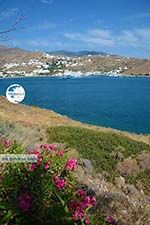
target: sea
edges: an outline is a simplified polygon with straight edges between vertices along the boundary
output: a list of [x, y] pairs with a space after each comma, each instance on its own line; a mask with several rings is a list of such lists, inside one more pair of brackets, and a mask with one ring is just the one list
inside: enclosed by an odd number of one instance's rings
[[79, 121], [93, 125], [98, 125], [135, 133], [150, 134], [150, 78], [144, 77], [114, 77], [104, 76], [75, 77], [37, 77], [15, 78], [0, 78], [0, 95], [5, 95], [8, 86], [14, 84], [19, 84], [23, 86], [26, 92], [26, 97], [22, 103], [28, 105], [41, 107], [41, 108], [53, 110], [58, 113]]

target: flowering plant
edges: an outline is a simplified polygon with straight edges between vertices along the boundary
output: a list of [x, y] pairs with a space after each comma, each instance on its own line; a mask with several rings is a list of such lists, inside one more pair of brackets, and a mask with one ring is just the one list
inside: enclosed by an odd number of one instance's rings
[[[88, 210], [96, 204], [96, 199], [94, 195], [89, 195], [88, 190], [84, 187], [80, 187], [73, 175], [75, 170], [77, 169], [77, 160], [73, 158], [68, 159], [65, 151], [60, 148], [60, 145], [46, 144], [41, 144], [39, 147], [29, 150], [28, 155], [33, 154], [37, 157], [37, 161], [32, 163], [10, 163], [6, 165], [0, 180], [0, 224], [26, 225], [30, 224], [43, 225], [53, 224], [57, 225], [85, 224], [91, 224], [92, 220], [88, 214]], [[5, 141], [3, 141], [0, 145], [1, 152], [5, 152], [5, 150], [12, 152], [20, 153], [21, 146]]]

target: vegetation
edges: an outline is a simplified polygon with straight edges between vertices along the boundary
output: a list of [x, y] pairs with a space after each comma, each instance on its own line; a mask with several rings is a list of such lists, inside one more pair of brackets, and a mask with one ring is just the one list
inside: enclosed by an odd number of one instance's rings
[[116, 167], [117, 163], [120, 159], [115, 156], [118, 152], [122, 153], [125, 158], [130, 156], [133, 157], [137, 157], [140, 152], [145, 151], [150, 151], [150, 146], [141, 142], [134, 141], [128, 138], [118, 134], [101, 132], [95, 131], [88, 129], [83, 128], [69, 127], [62, 126], [58, 127], [52, 127], [47, 130], [47, 137], [49, 142], [54, 142], [65, 143], [69, 146], [77, 149], [81, 157], [89, 159], [92, 163], [96, 172], [100, 172], [105, 171], [107, 172], [109, 177], [113, 178], [117, 174]]
[[[69, 148], [75, 148], [81, 158], [89, 159], [92, 163], [96, 172], [103, 172], [110, 181], [120, 174], [117, 170], [117, 164], [125, 159], [130, 157], [136, 159], [138, 163], [139, 155], [143, 152], [150, 152], [150, 146], [141, 142], [134, 141], [120, 134], [115, 134], [111, 132], [105, 132], [93, 130], [85, 128], [62, 126], [52, 127], [47, 129], [47, 138], [49, 143], [56, 143], [54, 144], [39, 144], [39, 147], [33, 148], [27, 153], [27, 149], [15, 141], [11, 143], [7, 140], [3, 140], [0, 145], [0, 153], [13, 153], [18, 154], [22, 153], [37, 154], [38, 158], [38, 163], [1, 164], [0, 169], [0, 224], [17, 225], [21, 224], [23, 225], [38, 224], [36, 225], [57, 224], [67, 225], [76, 224], [88, 224], [99, 225], [118, 224], [120, 206], [125, 207], [124, 203], [118, 195], [117, 200], [112, 200], [118, 210], [116, 215], [109, 210], [109, 200], [107, 204], [107, 199], [103, 199], [103, 197], [97, 196], [97, 205], [91, 208], [96, 202], [93, 192], [87, 186], [79, 184], [75, 178], [74, 174], [77, 164], [75, 157], [69, 160]], [[133, 184], [139, 189], [143, 190], [147, 195], [149, 191], [150, 174], [148, 169], [144, 171], [138, 171], [138, 174], [126, 177], [126, 182]], [[148, 221], [147, 213], [144, 220]], [[85, 208], [78, 207], [87, 204]], [[128, 219], [130, 220], [132, 216], [130, 214]], [[1, 132], [7, 134], [2, 129]], [[139, 213], [136, 217], [140, 218]], [[63, 146], [61, 143], [65, 143]], [[141, 215], [143, 215], [140, 210]]]
[[88, 212], [96, 203], [96, 199], [94, 195], [89, 192], [87, 188], [79, 186], [73, 175], [73, 171], [77, 169], [77, 160], [72, 158], [67, 160], [64, 150], [60, 149], [60, 144], [56, 146], [52, 144], [43, 144], [38, 148], [33, 149], [28, 152], [20, 145], [15, 142], [13, 143], [7, 140], [3, 140], [0, 144], [0, 153], [11, 153], [19, 154], [27, 152], [26, 157], [37, 157], [36, 161], [20, 162], [16, 163], [14, 162], [1, 164], [5, 167], [1, 172], [0, 181], [0, 224], [25, 225], [29, 225], [33, 224], [40, 225], [57, 224], [55, 225], [92, 224], [92, 218], [89, 217]]
[[60, 72], [64, 72], [65, 66], [61, 61], [54, 60], [53, 59], [51, 63], [46, 63], [49, 65], [48, 70], [50, 71], [50, 75], [51, 73], [52, 75]]
[[133, 184], [140, 189], [142, 189], [143, 190], [145, 194], [149, 195], [150, 191], [150, 172], [147, 168], [147, 170], [141, 172], [136, 176], [131, 176], [128, 178], [128, 182], [132, 184]]

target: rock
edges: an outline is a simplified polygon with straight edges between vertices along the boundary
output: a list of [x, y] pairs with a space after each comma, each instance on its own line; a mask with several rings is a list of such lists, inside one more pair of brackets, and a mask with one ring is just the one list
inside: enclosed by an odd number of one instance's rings
[[131, 184], [127, 184], [129, 185], [126, 185], [126, 189], [127, 193], [133, 195], [134, 194], [138, 194], [139, 193], [135, 186]]
[[150, 154], [145, 152], [142, 152], [139, 156], [138, 158], [140, 167], [142, 170], [150, 169]]
[[125, 184], [125, 180], [121, 175], [120, 177], [116, 177], [115, 179], [115, 183], [118, 188], [120, 189], [125, 188], [123, 187], [127, 184]]
[[121, 214], [124, 215], [126, 215], [128, 213], [126, 209], [122, 210], [121, 209]]
[[81, 161], [82, 161], [85, 173], [89, 175], [92, 175], [93, 171], [93, 167], [90, 160], [86, 159], [81, 159]]
[[91, 190], [93, 190], [94, 193], [99, 193], [99, 188], [97, 187], [98, 186], [93, 183], [89, 183], [88, 186]]
[[103, 173], [99, 173], [97, 174], [96, 174], [99, 179], [102, 180], [104, 179], [104, 174]]
[[120, 152], [119, 151], [117, 152], [112, 152], [111, 155], [112, 156], [117, 159], [121, 160], [124, 159], [124, 155]]
[[125, 158], [124, 157], [123, 153], [119, 152], [116, 153], [116, 158], [121, 160]]
[[121, 160], [125, 158], [122, 152], [124, 151], [124, 148], [122, 146], [118, 146], [112, 154], [112, 156], [113, 156], [117, 159]]
[[117, 171], [123, 176], [133, 176], [138, 174], [140, 169], [137, 163], [136, 159], [133, 159], [130, 157], [123, 160], [123, 161], [118, 163], [117, 167]]

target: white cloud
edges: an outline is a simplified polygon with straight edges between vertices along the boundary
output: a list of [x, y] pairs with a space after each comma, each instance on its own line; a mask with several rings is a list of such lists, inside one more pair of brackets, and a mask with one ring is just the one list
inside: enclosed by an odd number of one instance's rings
[[46, 30], [51, 29], [56, 27], [56, 24], [53, 23], [48, 21], [43, 21], [45, 22], [41, 23], [34, 27], [35, 29], [42, 30]]
[[150, 28], [139, 28], [141, 29], [136, 29], [135, 31], [140, 37], [145, 38], [145, 39], [150, 41]]
[[[84, 32], [69, 32], [64, 34], [62, 33], [58, 36], [47, 34], [49, 35], [42, 35], [42, 30], [41, 31], [41, 36], [34, 38], [29, 38], [22, 40], [23, 39], [14, 41], [14, 45], [21, 47], [27, 46], [28, 47], [34, 49], [36, 48], [41, 49], [78, 49], [82, 48], [86, 49], [90, 48], [91, 49], [103, 49], [103, 46], [108, 52], [112, 52], [113, 50], [117, 51], [117, 49], [122, 49], [122, 51], [131, 48], [131, 51], [135, 52], [136, 51], [139, 55], [149, 51], [150, 53], [150, 27], [144, 28], [136, 28], [128, 30], [120, 30], [118, 33], [113, 30], [109, 29], [94, 29], [88, 30]], [[38, 25], [36, 29], [48, 29], [51, 23], [46, 22]]]
[[21, 46], [22, 42], [18, 40], [12, 40], [7, 43], [10, 44], [10, 46], [17, 47]]
[[89, 33], [89, 34], [93, 36], [101, 37], [102, 39], [102, 37], [105, 38], [110, 38], [111, 37], [111, 33], [110, 30], [100, 29], [94, 29], [87, 32]]
[[41, 3], [46, 4], [52, 4], [53, 2], [53, 0], [41, 0]]
[[32, 40], [27, 40], [25, 41], [26, 45], [33, 47], [37, 47], [35, 48], [39, 47], [37, 48], [44, 47], [49, 47], [50, 43], [48, 40], [36, 39]]
[[30, 26], [32, 27], [27, 28], [27, 30], [32, 32], [33, 31], [37, 31], [50, 30], [56, 28], [56, 24], [52, 22], [48, 21], [44, 21], [36, 25]]
[[17, 8], [10, 8], [6, 9], [0, 13], [0, 20], [7, 19], [13, 16], [14, 16], [19, 13], [19, 9]]
[[110, 39], [98, 38], [93, 37], [89, 37], [86, 41], [87, 43], [95, 45], [105, 46], [110, 47], [114, 46], [114, 41]]
[[111, 35], [111, 31], [103, 29], [92, 29], [94, 30], [90, 30], [84, 33], [65, 33], [64, 36], [69, 39], [76, 41], [81, 41], [87, 44], [92, 45], [96, 45], [112, 47], [114, 45], [114, 41]]
[[38, 49], [52, 49], [59, 48], [57, 49], [63, 48], [64, 44], [64, 43], [58, 40], [53, 40], [49, 37], [45, 38], [36, 38], [32, 39], [28, 38], [28, 39], [13, 40], [9, 40], [8, 44], [11, 46], [16, 47], [24, 48], [25, 45], [27, 48]]
[[25, 45], [29, 47], [37, 47], [35, 48], [40, 47], [42, 46], [43, 47], [48, 47], [50, 42], [48, 40], [44, 39], [25, 39], [19, 40], [15, 39], [17, 40], [11, 40], [9, 41], [10, 45], [14, 46], [15, 47], [21, 47]]
[[111, 30], [105, 29], [92, 29], [87, 31], [83, 33], [65, 33], [64, 35], [66, 38], [76, 42], [79, 41], [84, 43], [85, 44], [90, 45], [96, 47], [102, 47], [100, 46], [109, 47], [128, 46], [135, 48], [149, 48], [150, 40], [150, 28], [135, 28], [137, 29], [129, 30], [121, 30], [121, 31], [117, 33]]
[[128, 45], [133, 47], [137, 47], [139, 44], [140, 43], [138, 38], [134, 31], [122, 31], [122, 32], [121, 36], [118, 37], [118, 41], [119, 40], [121, 45]]
[[69, 39], [72, 40], [79, 41], [77, 40], [81, 41], [84, 41], [84, 35], [83, 35], [79, 33], [65, 33], [64, 36]]

